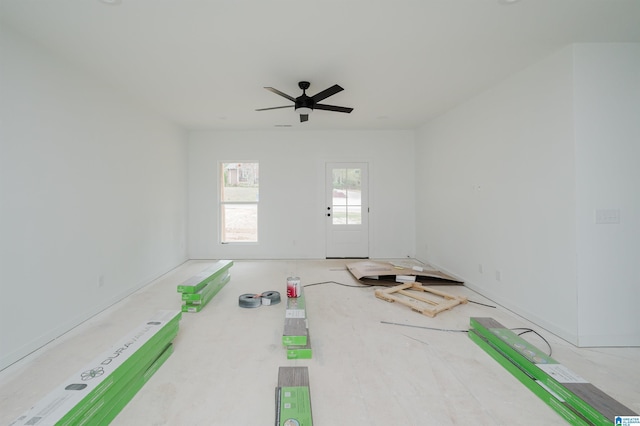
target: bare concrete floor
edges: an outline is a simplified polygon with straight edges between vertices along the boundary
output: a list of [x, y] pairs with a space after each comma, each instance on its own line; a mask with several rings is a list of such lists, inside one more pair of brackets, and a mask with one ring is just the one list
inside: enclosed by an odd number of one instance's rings
[[[328, 283], [305, 288], [313, 355], [311, 360], [287, 360], [281, 341], [286, 303], [249, 309], [237, 306], [240, 294], [277, 290], [286, 299], [286, 276], [298, 275], [304, 285], [327, 281], [356, 285], [343, 260], [280, 261], [236, 261], [231, 270], [231, 282], [199, 313], [183, 315], [174, 353], [114, 421], [113, 425], [241, 425], [246, 426], [273, 425], [275, 417], [274, 391], [280, 366], [309, 366], [314, 425], [388, 426], [393, 425], [566, 425], [565, 421], [470, 340], [465, 332], [441, 331], [385, 324], [380, 321], [455, 330], [468, 330], [470, 317], [492, 317], [509, 328], [530, 327], [542, 334], [551, 343], [554, 358], [636, 412], [640, 412], [640, 348], [577, 348], [506, 310], [468, 303], [430, 318], [397, 303], [387, 303], [374, 297], [374, 288], [351, 288]], [[0, 424], [8, 424], [55, 387], [129, 333], [159, 309], [180, 309], [180, 298], [175, 286], [213, 262], [191, 260], [21, 361], [0, 372]], [[442, 290], [487, 304], [493, 303], [463, 286], [438, 286]], [[547, 345], [532, 333], [522, 336], [544, 351]]]

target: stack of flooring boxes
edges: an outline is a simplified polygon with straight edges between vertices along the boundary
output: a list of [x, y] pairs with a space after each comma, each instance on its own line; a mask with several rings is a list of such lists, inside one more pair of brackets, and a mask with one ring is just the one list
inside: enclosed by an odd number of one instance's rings
[[312, 358], [312, 352], [307, 320], [304, 293], [302, 289], [298, 298], [287, 298], [287, 305], [285, 313], [285, 322], [282, 340], [283, 345], [287, 348], [287, 359], [308, 359]]
[[570, 423], [574, 425], [612, 425], [618, 416], [638, 416], [633, 411], [618, 402], [558, 362], [523, 339], [518, 335], [491, 318], [470, 318], [469, 337], [513, 375]]
[[172, 342], [178, 332], [179, 323], [182, 313], [178, 310], [174, 311], [160, 311], [128, 336], [102, 355], [96, 358], [72, 376], [12, 423], [12, 425], [105, 425], [110, 423], [173, 352]]
[[182, 311], [192, 313], [201, 311], [206, 305], [230, 280], [230, 269], [234, 262], [230, 260], [220, 260], [176, 287], [181, 296], [183, 302]]
[[[276, 426], [312, 426], [311, 398], [310, 393], [308, 367], [279, 367], [278, 384], [276, 388]], [[287, 348], [287, 359], [312, 359], [312, 353], [307, 320], [305, 300], [303, 289], [301, 289], [298, 298], [288, 297], [285, 313], [285, 322], [282, 343]]]

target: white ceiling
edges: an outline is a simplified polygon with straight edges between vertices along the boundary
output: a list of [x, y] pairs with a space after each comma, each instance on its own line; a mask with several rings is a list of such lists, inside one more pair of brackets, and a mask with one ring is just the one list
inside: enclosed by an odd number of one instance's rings
[[[100, 0], [0, 0], [0, 20], [64, 58], [100, 77], [135, 100], [190, 129], [272, 129], [280, 125], [292, 125], [292, 129], [399, 129], [416, 127], [566, 45], [578, 42], [640, 42], [640, 0], [523, 0], [510, 4], [505, 0], [121, 0], [113, 6]], [[315, 111], [308, 122], [301, 123], [292, 108], [257, 112], [257, 108], [286, 105], [291, 102], [262, 88], [270, 85], [296, 98], [301, 92], [296, 84], [301, 80], [311, 81], [310, 96], [336, 83], [346, 89], [322, 102], [355, 108], [351, 114]]]

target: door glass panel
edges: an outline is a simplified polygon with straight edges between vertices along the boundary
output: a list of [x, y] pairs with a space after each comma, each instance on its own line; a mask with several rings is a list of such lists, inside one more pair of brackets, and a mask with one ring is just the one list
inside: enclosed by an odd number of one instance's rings
[[347, 220], [348, 224], [358, 225], [362, 224], [361, 210], [361, 206], [348, 206], [347, 209]]
[[335, 225], [357, 225], [362, 223], [361, 181], [361, 168], [345, 168], [343, 169], [333, 169], [332, 208], [332, 223]]

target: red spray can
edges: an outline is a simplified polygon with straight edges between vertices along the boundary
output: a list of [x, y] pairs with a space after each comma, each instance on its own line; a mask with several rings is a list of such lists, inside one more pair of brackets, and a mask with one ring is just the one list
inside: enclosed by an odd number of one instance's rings
[[287, 297], [292, 298], [296, 298], [300, 296], [301, 295], [301, 291], [300, 278], [298, 277], [288, 277], [287, 280]]

